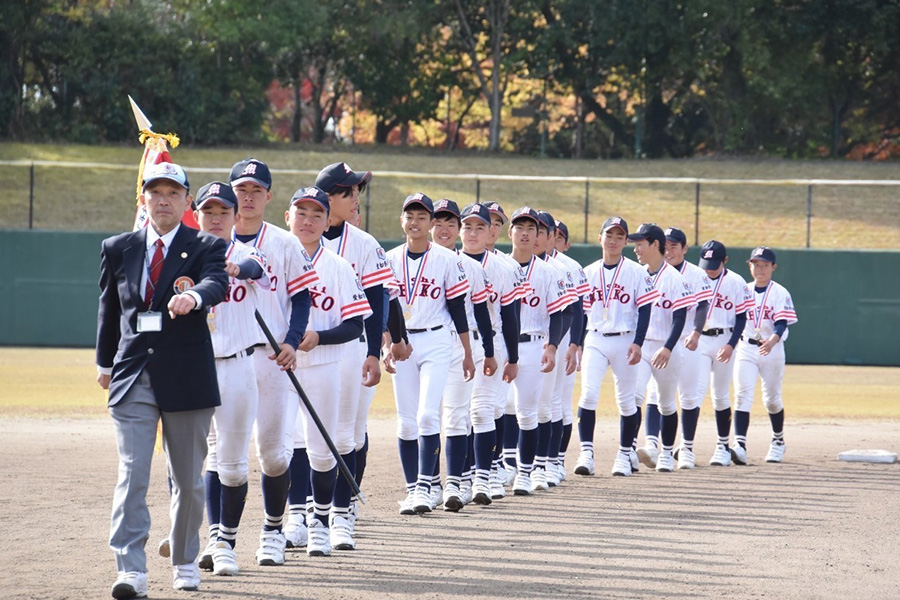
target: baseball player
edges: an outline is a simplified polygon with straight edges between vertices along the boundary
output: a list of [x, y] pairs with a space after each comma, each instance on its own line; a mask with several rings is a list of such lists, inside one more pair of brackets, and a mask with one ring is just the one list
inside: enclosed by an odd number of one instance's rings
[[488, 303], [495, 356], [498, 365], [502, 365], [502, 373], [491, 373], [477, 370], [471, 395], [471, 418], [474, 434], [475, 479], [473, 483], [473, 502], [484, 505], [490, 504], [499, 488], [499, 498], [506, 494], [496, 471], [500, 458], [498, 451], [501, 446], [497, 433], [498, 423], [502, 423], [506, 395], [503, 386], [512, 382], [518, 373], [518, 294], [518, 265], [512, 267], [497, 254], [486, 250], [491, 226], [489, 209], [485, 205], [476, 203], [466, 206], [461, 213], [462, 228], [461, 233], [464, 254], [482, 265], [489, 284]]
[[627, 240], [634, 242], [634, 251], [639, 263], [644, 265], [653, 287], [660, 294], [652, 310], [641, 360], [638, 364], [638, 374], [635, 389], [636, 406], [642, 406], [651, 377], [656, 385], [657, 394], [651, 400], [658, 407], [653, 418], [648, 410], [648, 420], [655, 418], [657, 424], [661, 413], [662, 452], [655, 456], [650, 456], [641, 449], [638, 453], [639, 458], [644, 464], [661, 472], [672, 472], [675, 467], [673, 454], [678, 425], [677, 402], [677, 388], [683, 349], [679, 343], [684, 327], [688, 307], [694, 303], [694, 297], [691, 289], [677, 270], [666, 263], [664, 256], [666, 243], [665, 232], [655, 224], [643, 223]]
[[[262, 491], [265, 514], [265, 521], [260, 537], [257, 561], [262, 566], [283, 565], [286, 541], [282, 531], [284, 512], [291, 480], [290, 466], [294, 444], [294, 427], [300, 402], [289, 379], [282, 371], [296, 367], [296, 350], [305, 332], [310, 310], [310, 287], [316, 283], [317, 277], [312, 264], [305, 258], [299, 241], [287, 231], [264, 221], [264, 211], [272, 197], [272, 179], [268, 166], [254, 157], [237, 162], [232, 168], [230, 182], [238, 200], [238, 216], [233, 235], [235, 239], [262, 251], [266, 257], [271, 285], [269, 294], [260, 294], [259, 310], [275, 338], [283, 340], [277, 353], [255, 352], [254, 357], [259, 395], [255, 434], [258, 455], [262, 472]], [[258, 348], [264, 350], [267, 344], [263, 332], [259, 331]]]
[[[335, 381], [333, 376], [340, 368], [337, 363], [346, 357], [346, 343], [357, 345], [364, 326], [362, 321], [372, 313], [364, 291], [349, 263], [323, 245], [321, 238], [328, 224], [329, 202], [327, 194], [316, 186], [296, 190], [284, 219], [292, 232], [300, 241], [318, 276], [318, 282], [311, 288], [312, 302], [308, 328], [298, 348], [298, 377], [323, 425], [342, 456], [352, 452], [354, 444], [352, 435], [339, 435], [342, 380]], [[347, 516], [347, 506], [341, 507], [341, 512], [332, 514], [332, 504], [337, 474], [336, 460], [304, 405], [301, 409], [296, 439], [305, 439], [310, 462], [313, 505], [307, 521], [308, 533], [307, 553], [311, 556], [329, 556], [333, 546], [347, 546], [342, 549], [353, 549], [355, 545]], [[358, 388], [356, 380], [349, 380], [346, 385]], [[355, 423], [347, 422], [343, 425], [352, 431]]]
[[[685, 260], [687, 249], [687, 238], [683, 231], [677, 228], [667, 228], [665, 232], [666, 238], [666, 262], [680, 272], [686, 283], [690, 286], [694, 303], [688, 307], [682, 345], [685, 350], [682, 354], [681, 371], [679, 377], [678, 390], [681, 413], [682, 428], [695, 432], [703, 398], [696, 383], [704, 366], [700, 353], [689, 348], [687, 342], [693, 332], [702, 332], [712, 295], [712, 290], [709, 278], [704, 270]], [[657, 403], [651, 400], [656, 392], [652, 380], [648, 395], [645, 436], [645, 446], [639, 452], [649, 464], [655, 464], [659, 451], [659, 434], [661, 423]], [[693, 449], [682, 445], [677, 452], [678, 469], [695, 468], [695, 458]]]
[[[570, 373], [561, 369], [558, 373], [558, 393], [560, 397], [562, 412], [562, 431], [558, 453], [554, 464], [556, 469], [557, 477], [562, 481], [566, 476], [564, 461], [571, 437], [574, 420], [572, 405], [575, 377], [574, 372]], [[590, 290], [584, 270], [579, 263], [564, 253], [570, 248], [568, 228], [564, 222], [556, 221], [555, 247], [550, 255], [567, 264], [572, 272], [576, 274], [576, 291], [580, 297], [579, 307], [583, 306], [583, 300]], [[574, 311], [569, 343], [576, 345], [576, 367], [580, 364], [582, 350], [580, 345], [583, 338], [585, 322], [585, 316], [583, 310]]]
[[517, 210], [510, 219], [509, 235], [512, 242], [511, 256], [520, 266], [524, 272], [523, 288], [526, 292], [521, 301], [518, 375], [512, 383], [519, 433], [518, 452], [513, 490], [514, 495], [531, 495], [537, 487], [533, 485], [531, 477], [539, 441], [539, 411], [544, 383], [556, 365], [556, 354], [565, 331], [563, 312], [572, 300], [563, 275], [553, 266], [535, 255], [534, 251], [541, 221], [537, 211], [526, 206]]
[[749, 259], [750, 271], [753, 281], [746, 285], [753, 295], [753, 304], [750, 308], [748, 324], [737, 347], [734, 369], [735, 412], [734, 425], [736, 443], [731, 449], [732, 457], [736, 464], [742, 465], [747, 464], [746, 438], [757, 377], [762, 380], [763, 401], [770, 418], [773, 434], [771, 445], [765, 460], [769, 462], [781, 462], [785, 451], [785, 445], [783, 437], [784, 411], [781, 393], [785, 365], [784, 342], [788, 336], [788, 327], [798, 321], [789, 290], [771, 279], [777, 267], [775, 253], [770, 247], [760, 246], [753, 250]]
[[[516, 460], [519, 432], [516, 416], [514, 396], [511, 385], [504, 383], [500, 385], [496, 425], [497, 429], [497, 445], [492, 473], [492, 498], [497, 499], [505, 496], [504, 484], [511, 485], [516, 474]], [[523, 284], [524, 273], [518, 262], [508, 255], [501, 252], [495, 247], [502, 231], [508, 230], [504, 226], [508, 223], [508, 219], [501, 205], [495, 202], [486, 203], [490, 214], [491, 221], [487, 249], [513, 269], [517, 278], [518, 298], [521, 299], [525, 292]], [[517, 319], [521, 309], [521, 302], [516, 305]]]
[[386, 253], [392, 268], [401, 277], [400, 298], [410, 343], [415, 349], [409, 359], [396, 363], [393, 380], [398, 416], [399, 453], [408, 495], [400, 504], [400, 514], [428, 512], [432, 511], [431, 484], [440, 445], [441, 399], [448, 376], [454, 341], [450, 328], [452, 324], [463, 347], [465, 378], [470, 380], [474, 375], [465, 300], [469, 285], [460, 257], [451, 251], [428, 242], [427, 235], [433, 224], [434, 203], [426, 194], [418, 193], [405, 198], [400, 220], [407, 242]]
[[[703, 330], [699, 332], [693, 331], [684, 344], [690, 350], [699, 350], [701, 367], [693, 384], [698, 386], [696, 390], [683, 396], [702, 400], [710, 387], [710, 373], [712, 378], [711, 394], [716, 415], [718, 438], [716, 449], [708, 464], [716, 466], [727, 466], [731, 464], [731, 454], [729, 447], [731, 424], [731, 411], [729, 395], [733, 369], [729, 362], [746, 324], [747, 311], [752, 308], [753, 300], [750, 291], [741, 277], [725, 268], [728, 260], [726, 246], [715, 240], [710, 240], [702, 246], [699, 265], [706, 273], [711, 282], [712, 292]], [[685, 420], [682, 424], [682, 446], [692, 452], [696, 423]], [[700, 407], [696, 406], [682, 406], [691, 409]]]
[[[469, 456], [469, 437], [472, 432], [472, 423], [476, 418], [483, 422], [487, 417], [481, 413], [477, 416], [469, 413], [476, 408], [470, 405], [476, 379], [463, 376], [470, 366], [463, 368], [464, 361], [468, 358], [472, 360], [471, 369], [477, 376], [490, 377], [497, 373], [498, 365], [495, 356], [494, 340], [488, 303], [489, 284], [481, 263], [459, 253], [455, 246], [461, 225], [460, 212], [457, 203], [449, 199], [441, 199], [434, 205], [434, 219], [430, 234], [434, 243], [458, 255], [470, 287], [465, 297], [466, 320], [470, 326], [476, 325], [469, 332], [474, 341], [471, 356], [465, 357], [462, 344], [454, 344], [454, 352], [443, 396], [443, 421], [446, 440], [445, 450], [447, 469], [447, 477], [442, 499], [445, 511], [458, 512], [471, 497], [471, 479], [468, 483], [468, 494], [464, 488], [464, 473]], [[491, 466], [489, 459], [486, 464], [482, 462], [486, 480]], [[479, 411], [490, 409], [490, 418], [493, 425], [493, 406], [479, 407]], [[491, 499], [487, 493], [480, 501]]]
[[[555, 219], [547, 211], [538, 211], [539, 223], [538, 232], [535, 242], [534, 253], [557, 271], [558, 276], [564, 283], [568, 296], [567, 305], [563, 312], [563, 336], [557, 349], [556, 367], [544, 380], [539, 408], [538, 422], [539, 436], [536, 457], [531, 479], [533, 490], [543, 490], [559, 485], [562, 480], [557, 473], [556, 464], [562, 433], [562, 398], [560, 392], [561, 379], [568, 373], [574, 373], [577, 363], [578, 342], [570, 343], [572, 326], [576, 309], [583, 314], [576, 289], [576, 277], [580, 267], [576, 271], [568, 264], [553, 257], [551, 253], [555, 248]], [[584, 319], [578, 318], [577, 341], [581, 340], [581, 325]], [[582, 292], [587, 287], [585, 279], [582, 283]]]
[[591, 290], [583, 303], [587, 318], [586, 334], [583, 346], [582, 389], [579, 402], [578, 421], [581, 449], [574, 473], [581, 475], [592, 475], [594, 471], [593, 435], [602, 379], [607, 369], [611, 368], [614, 376], [616, 400], [620, 416], [620, 435], [619, 448], [611, 472], [616, 476], [629, 476], [638, 469], [638, 460], [632, 444], [640, 426], [641, 414], [635, 400], [635, 387], [642, 348], [650, 320], [652, 306], [659, 296], [644, 270], [635, 262], [623, 256], [628, 230], [626, 221], [620, 217], [610, 217], [604, 222], [599, 239], [602, 245], [603, 258], [589, 265], [585, 270]]
[[207, 472], [215, 474], [220, 485], [207, 489], [208, 522], [218, 526], [216, 542], [212, 554], [214, 575], [235, 575], [239, 573], [234, 547], [248, 489], [248, 454], [253, 423], [256, 417], [258, 394], [253, 356], [259, 328], [254, 317], [259, 295], [269, 293], [270, 284], [264, 256], [257, 249], [230, 238], [237, 211], [237, 199], [228, 183], [214, 181], [201, 188], [196, 199], [194, 216], [202, 231], [215, 235], [227, 241], [226, 265], [229, 281], [225, 301], [207, 310], [207, 319], [215, 357], [219, 391], [222, 403], [215, 411], [208, 439]]

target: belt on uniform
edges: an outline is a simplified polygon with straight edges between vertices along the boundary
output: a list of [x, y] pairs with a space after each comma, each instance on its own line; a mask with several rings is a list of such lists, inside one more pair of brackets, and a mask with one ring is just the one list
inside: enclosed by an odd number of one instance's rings
[[626, 335], [634, 333], [631, 331], [624, 331], [622, 332], [602, 333], [602, 336], [607, 337], [614, 337]]
[[741, 339], [744, 341], [748, 342], [749, 344], [757, 346], [761, 346], [764, 342], [753, 338], [748, 338], [742, 337]]
[[542, 340], [546, 337], [545, 334], [521, 334], [518, 339], [518, 343], [529, 343], [529, 342]]
[[440, 330], [443, 326], [444, 325], [439, 325], [431, 328], [411, 329], [407, 329], [407, 332], [412, 334], [425, 332], [428, 331], [433, 331]]
[[716, 336], [731, 332], [734, 328], [715, 328], [711, 329], [708, 329], [701, 331], [701, 335], [708, 336]]
[[[470, 331], [470, 332], [475, 340], [479, 340], [481, 337], [479, 330], [475, 329]], [[492, 330], [491, 333], [491, 337], [493, 337], [496, 333], [496, 332]]]
[[249, 347], [246, 349], [238, 352], [229, 356], [219, 358], [219, 360], [224, 360], [236, 358], [241, 358], [253, 355], [256, 346], [264, 346], [264, 344], [257, 344], [259, 345]]

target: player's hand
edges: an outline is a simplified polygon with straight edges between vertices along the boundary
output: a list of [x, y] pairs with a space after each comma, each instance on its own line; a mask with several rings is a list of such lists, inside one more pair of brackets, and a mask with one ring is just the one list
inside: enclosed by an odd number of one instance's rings
[[311, 330], [307, 330], [304, 335], [298, 347], [299, 351], [309, 352], [317, 346], [319, 342], [319, 336], [318, 332]]
[[632, 343], [630, 346], [626, 355], [629, 365], [635, 365], [639, 363], [642, 356], [642, 352], [641, 347], [636, 344]]
[[518, 364], [511, 364], [507, 362], [504, 367], [503, 372], [503, 381], [507, 383], [511, 383], [517, 376], [518, 372]]
[[731, 359], [734, 348], [729, 344], [722, 346], [717, 353], [716, 360], [722, 363], [728, 363]]
[[390, 344], [389, 349], [389, 353], [394, 361], [403, 361], [409, 358], [411, 351], [411, 346], [403, 340], [399, 342]]
[[372, 387], [378, 384], [381, 379], [381, 370], [378, 358], [374, 356], [367, 356], [364, 362], [362, 372], [362, 385], [366, 387]]
[[684, 340], [684, 344], [687, 349], [691, 351], [695, 351], [697, 349], [700, 336], [700, 333], [696, 331], [692, 331], [692, 333]]
[[545, 344], [544, 350], [541, 359], [541, 372], [546, 373], [552, 372], [555, 367], [556, 350], [557, 350], [556, 346], [549, 344]]
[[230, 261], [226, 261], [225, 268], [225, 272], [231, 277], [236, 277], [240, 274], [240, 269], [238, 265]]
[[578, 366], [578, 345], [570, 344], [565, 356], [565, 371], [566, 375], [570, 375], [574, 373]]
[[188, 294], [176, 294], [170, 299], [167, 306], [170, 318], [173, 319], [177, 316], [181, 315], [185, 315], [191, 312], [196, 306], [196, 301], [192, 295]]
[[658, 369], [664, 369], [668, 365], [671, 355], [671, 351], [664, 347], [663, 347], [656, 351], [651, 359], [651, 367]]
[[577, 372], [581, 372], [582, 368], [583, 350], [583, 349], [580, 345], [577, 349]]
[[396, 373], [395, 364], [391, 356], [390, 352], [385, 352], [382, 361], [382, 365], [387, 373], [392, 374], [392, 375]]
[[495, 357], [487, 357], [484, 359], [483, 370], [484, 375], [489, 377], [496, 373], [498, 369], [498, 363]]
[[464, 357], [462, 364], [463, 372], [465, 381], [470, 381], [474, 378], [475, 372], [475, 365], [471, 353], [467, 353]]
[[111, 375], [107, 374], [98, 374], [97, 381], [101, 388], [105, 390], [109, 389], [111, 379]]
[[295, 353], [295, 349], [290, 344], [282, 343], [280, 347], [280, 353], [269, 355], [269, 359], [274, 361], [278, 364], [282, 371], [294, 370], [296, 368]]
[[764, 341], [759, 347], [759, 354], [762, 356], [767, 356], [779, 341], [780, 337], [774, 334]]

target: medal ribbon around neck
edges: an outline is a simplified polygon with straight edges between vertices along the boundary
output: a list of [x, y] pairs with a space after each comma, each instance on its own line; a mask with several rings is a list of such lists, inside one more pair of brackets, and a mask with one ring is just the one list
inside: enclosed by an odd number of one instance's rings
[[[246, 244], [258, 249], [263, 237], [264, 237], [263, 232], [266, 226], [266, 222], [263, 222], [258, 231], [252, 242], [247, 242]], [[231, 239], [233, 243], [237, 238], [236, 229], [233, 226], [232, 231]]]
[[343, 257], [346, 249], [348, 239], [348, 235], [349, 226], [346, 220], [343, 225], [341, 234], [339, 238], [338, 247], [338, 255]]
[[605, 265], [600, 265], [600, 274], [602, 290], [602, 294], [601, 303], [604, 309], [604, 315], [608, 315], [609, 306], [613, 293], [614, 287], [620, 274], [621, 268], [624, 262], [624, 257], [622, 257], [616, 267], [611, 281], [609, 285], [609, 293], [606, 289], [606, 282], [605, 273], [606, 269]]
[[411, 308], [417, 295], [415, 292], [421, 279], [424, 274], [424, 267], [428, 259], [431, 247], [430, 242], [428, 248], [424, 253], [415, 275], [410, 281], [408, 264], [409, 260], [408, 251], [408, 245], [404, 244], [404, 255], [403, 271], [404, 281], [407, 285], [407, 303]]
[[668, 266], [666, 262], [664, 261], [661, 267], [657, 273], [653, 277], [652, 284], [652, 289], [656, 290], [657, 288], [657, 282], [661, 274], [667, 267]]
[[707, 322], [708, 321], [715, 307], [715, 303], [718, 292], [727, 272], [727, 269], [723, 269], [723, 270], [716, 282], [715, 288], [713, 289], [712, 296], [708, 310], [706, 318]]
[[[754, 315], [755, 328], [758, 332], [761, 325], [761, 317], [763, 313], [763, 309], [766, 304], [770, 292], [772, 288], [772, 281], [770, 281], [767, 286], [762, 298], [761, 303], [755, 306]], [[755, 297], [759, 294], [754, 294], [754, 301]]]

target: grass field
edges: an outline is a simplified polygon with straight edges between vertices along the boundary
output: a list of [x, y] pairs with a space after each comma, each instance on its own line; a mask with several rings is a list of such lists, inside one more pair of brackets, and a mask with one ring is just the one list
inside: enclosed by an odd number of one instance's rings
[[[187, 167], [195, 189], [208, 180], [227, 178], [230, 164], [251, 154], [267, 161], [273, 169], [317, 170], [329, 163], [346, 159], [354, 168], [374, 170], [369, 229], [378, 239], [398, 238], [397, 214], [401, 200], [410, 193], [422, 190], [433, 198], [451, 197], [463, 205], [475, 200], [475, 179], [391, 177], [387, 172], [590, 177], [689, 177], [749, 179], [810, 178], [900, 180], [900, 164], [835, 161], [794, 161], [751, 159], [708, 159], [641, 161], [618, 161], [542, 159], [479, 153], [446, 154], [434, 151], [387, 148], [327, 146], [310, 149], [275, 145], [263, 147], [233, 147], [222, 149], [197, 149], [184, 146], [173, 151], [173, 158]], [[133, 192], [141, 148], [137, 144], [107, 147], [0, 143], [0, 160], [39, 160], [114, 163], [136, 168], [125, 170], [48, 167], [35, 167], [35, 228], [99, 231], [119, 231], [130, 226], [134, 218]], [[703, 184], [701, 191], [699, 240], [717, 237], [730, 246], [769, 245], [782, 248], [806, 246], [806, 187]], [[812, 248], [897, 248], [900, 244], [900, 207], [896, 188], [865, 186], [839, 187], [817, 186], [814, 190], [811, 229]], [[603, 218], [615, 213], [636, 224], [645, 221], [681, 226], [694, 241], [694, 184], [593, 184], [590, 189], [588, 241], [593, 242]], [[509, 208], [528, 204], [547, 209], [569, 225], [573, 242], [584, 240], [585, 183], [511, 181], [481, 181], [480, 199], [500, 201]], [[28, 223], [29, 168], [0, 165], [0, 228], [24, 228]], [[280, 224], [287, 199], [296, 188], [313, 183], [315, 175], [275, 174], [274, 199], [266, 214], [269, 220]], [[214, 169], [209, 173], [191, 169]]]
[[[54, 349], [2, 347], [0, 355], [0, 417], [30, 417], [47, 418], [81, 416], [88, 417], [106, 416], [105, 393], [96, 385], [93, 349]], [[789, 365], [787, 369], [783, 394], [788, 418], [798, 420], [839, 420], [843, 419], [900, 420], [900, 368]], [[389, 417], [395, 413], [390, 377], [385, 377], [376, 394], [372, 409], [373, 417]], [[603, 385], [599, 413], [602, 417], [615, 415], [611, 376], [607, 375]], [[758, 390], [754, 408], [757, 418], [764, 418]], [[710, 402], [706, 400], [704, 418], [711, 418]], [[575, 398], [580, 391], [576, 382]]]

